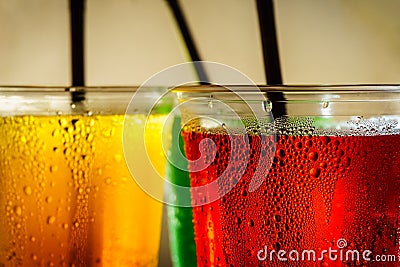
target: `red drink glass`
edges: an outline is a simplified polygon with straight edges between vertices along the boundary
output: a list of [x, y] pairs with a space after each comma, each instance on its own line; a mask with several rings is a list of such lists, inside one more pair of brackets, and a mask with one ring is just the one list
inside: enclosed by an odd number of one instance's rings
[[[257, 87], [251, 86], [217, 87], [183, 87], [176, 89], [181, 105], [185, 151], [189, 162], [196, 248], [198, 266], [398, 266], [400, 250], [399, 246], [400, 188], [400, 86], [353, 86], [313, 86]], [[274, 108], [285, 111], [274, 118]], [[281, 100], [273, 101], [279, 95]]]

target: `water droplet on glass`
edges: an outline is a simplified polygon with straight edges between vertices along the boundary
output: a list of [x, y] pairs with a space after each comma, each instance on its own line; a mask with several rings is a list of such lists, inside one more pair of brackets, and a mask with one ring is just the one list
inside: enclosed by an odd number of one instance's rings
[[281, 220], [281, 216], [279, 215], [274, 215], [274, 218], [276, 222], [280, 222]]
[[320, 168], [312, 168], [310, 171], [310, 175], [315, 178], [318, 178], [320, 175]]
[[269, 100], [264, 101], [262, 102], [263, 108], [263, 110], [267, 112], [271, 112], [272, 108], [272, 102]]
[[314, 152], [310, 152], [308, 155], [308, 158], [313, 161], [316, 161], [318, 158], [318, 153]]
[[251, 218], [248, 223], [249, 226], [252, 227], [254, 226], [254, 222]]
[[17, 216], [21, 216], [22, 214], [22, 208], [19, 206], [15, 206], [14, 208], [14, 212]]
[[235, 220], [236, 224], [240, 225], [241, 223], [241, 219], [238, 217], [237, 216]]
[[53, 165], [51, 166], [50, 167], [50, 172], [56, 172], [58, 170], [58, 166], [57, 165]]
[[53, 224], [55, 222], [56, 218], [53, 216], [49, 216], [47, 219], [47, 224]]
[[29, 196], [30, 195], [32, 194], [32, 190], [30, 186], [25, 186], [24, 189], [24, 193]]
[[343, 161], [343, 165], [346, 167], [349, 167], [351, 162], [351, 159], [349, 157], [345, 157]]
[[344, 151], [341, 149], [339, 149], [336, 154], [337, 154], [338, 157], [342, 157], [344, 155]]

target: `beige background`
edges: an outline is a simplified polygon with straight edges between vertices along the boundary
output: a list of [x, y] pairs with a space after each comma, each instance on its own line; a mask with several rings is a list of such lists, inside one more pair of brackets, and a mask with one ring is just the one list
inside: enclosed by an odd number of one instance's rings
[[[275, 2], [280, 49], [284, 80], [287, 83], [400, 83], [400, 23], [397, 12], [400, 8], [400, 1], [394, 0], [280, 0]], [[188, 57], [165, 0], [87, 0], [86, 49], [86, 78], [88, 85], [108, 85], [141, 84], [152, 75], [169, 66], [186, 61]], [[70, 85], [70, 78], [68, 5], [66, 0], [0, 0], [0, 84], [29, 84]], [[240, 70], [258, 83], [265, 83], [255, 5], [252, 0], [181, 0], [203, 59], [227, 64]]]
[[[400, 0], [276, 0], [275, 5], [283, 76], [285, 83], [400, 83], [400, 21], [398, 17]], [[87, 0], [86, 49], [86, 80], [88, 85], [139, 85], [158, 72], [165, 68], [188, 60], [187, 54], [168, 8], [164, 0]], [[0, 0], [0, 85], [70, 85], [69, 25], [67, 0]], [[258, 83], [265, 83], [255, 4], [250, 0], [181, 0], [182, 4], [203, 59], [223, 63], [236, 68]], [[164, 230], [161, 257], [163, 266], [168, 266], [168, 249]]]

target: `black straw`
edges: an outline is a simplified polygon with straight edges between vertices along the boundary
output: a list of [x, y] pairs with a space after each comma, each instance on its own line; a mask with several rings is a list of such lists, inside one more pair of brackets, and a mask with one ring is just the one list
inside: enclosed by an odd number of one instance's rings
[[[282, 85], [282, 80], [281, 69], [279, 55], [276, 33], [273, 0], [256, 0], [262, 44], [266, 81], [268, 85]], [[271, 92], [267, 94], [268, 98], [272, 101], [273, 105], [272, 111], [275, 118], [286, 115], [286, 109], [284, 101], [285, 99], [283, 94], [279, 92]]]
[[189, 28], [186, 21], [178, 0], [167, 0], [168, 3], [174, 15], [175, 20], [177, 23], [184, 40], [187, 48], [189, 52], [192, 62], [195, 62], [194, 66], [199, 79], [201, 84], [209, 84], [209, 79], [203, 66], [201, 63], [201, 59], [198, 51]]
[[[72, 86], [85, 86], [84, 72], [85, 68], [84, 63], [84, 18], [85, 0], [69, 0], [70, 10], [70, 20], [71, 42], [71, 57], [72, 79]], [[72, 102], [78, 102], [85, 100], [85, 95], [84, 91], [77, 91], [72, 93]]]

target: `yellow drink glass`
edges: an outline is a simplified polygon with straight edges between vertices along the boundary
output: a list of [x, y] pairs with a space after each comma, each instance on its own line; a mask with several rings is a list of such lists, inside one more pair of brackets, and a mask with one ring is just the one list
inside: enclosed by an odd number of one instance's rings
[[[71, 101], [71, 89], [55, 88], [0, 88], [0, 266], [157, 266], [161, 226], [162, 204], [145, 193], [135, 182], [125, 162], [123, 140], [123, 132], [132, 133], [131, 145], [145, 141], [151, 149], [134, 151], [137, 159], [149, 157], [155, 160], [154, 167], [161, 176], [164, 172], [165, 160], [162, 146], [158, 144], [166, 116], [162, 111], [168, 110], [170, 103], [158, 103], [167, 107], [147, 115], [148, 111], [139, 108], [134, 114], [124, 114], [136, 88], [85, 88], [85, 100], [75, 103]], [[143, 101], [151, 101], [162, 89], [147, 88], [151, 96], [143, 93]], [[155, 172], [139, 169], [134, 175], [154, 175]], [[135, 166], [142, 166], [139, 161]]]

